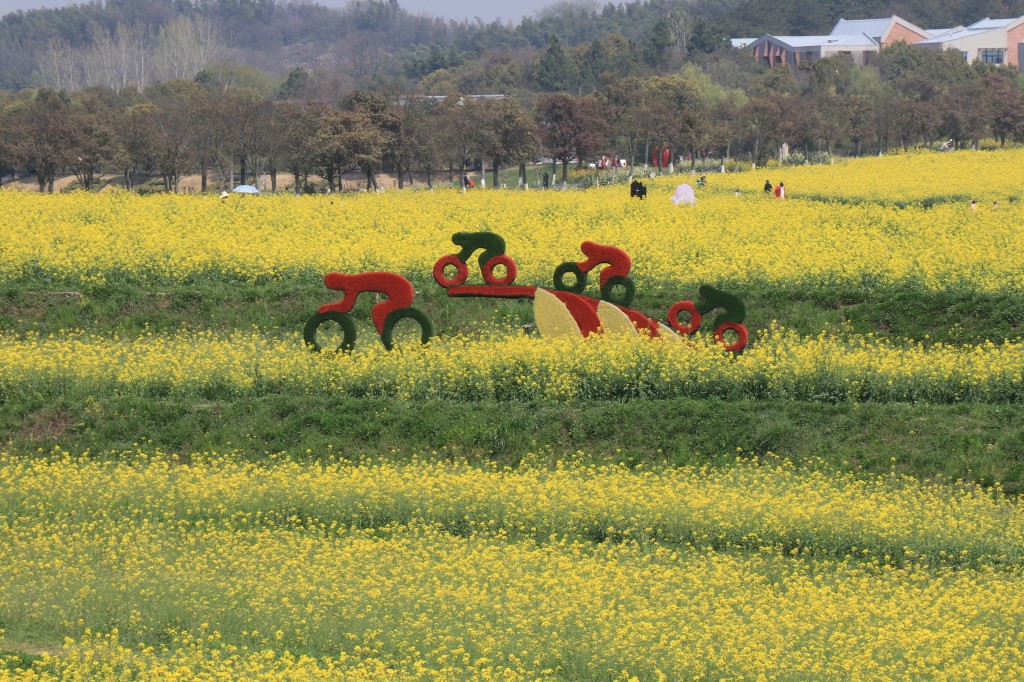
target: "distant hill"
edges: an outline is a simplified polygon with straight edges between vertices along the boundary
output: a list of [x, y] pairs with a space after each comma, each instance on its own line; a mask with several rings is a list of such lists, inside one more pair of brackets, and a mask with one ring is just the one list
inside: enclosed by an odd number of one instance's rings
[[767, 32], [783, 35], [828, 33], [839, 18], [857, 19], [898, 15], [927, 29], [971, 23], [987, 16], [1004, 17], [1024, 15], [1024, 0], [649, 0], [641, 2], [600, 4], [563, 2], [512, 27], [499, 23], [461, 22], [412, 15], [401, 8], [400, 0], [354, 0], [342, 9], [331, 9], [309, 2], [283, 4], [273, 0], [107, 0], [103, 3], [13, 13], [0, 18], [0, 89], [15, 90], [44, 84], [38, 67], [59, 48], [82, 51], [104, 41], [116, 43], [119, 37], [137, 36], [139, 45], [151, 44], [169, 24], [182, 17], [202, 19], [214, 28], [224, 56], [282, 78], [293, 68], [334, 70], [367, 87], [397, 78], [420, 78], [439, 68], [448, 69], [476, 60], [486, 63], [488, 54], [513, 51], [535, 52], [547, 48], [553, 35], [566, 48], [618, 34], [635, 44], [654, 39], [669, 26], [677, 37], [703, 32], [702, 49], [712, 49], [727, 37], [755, 37]]

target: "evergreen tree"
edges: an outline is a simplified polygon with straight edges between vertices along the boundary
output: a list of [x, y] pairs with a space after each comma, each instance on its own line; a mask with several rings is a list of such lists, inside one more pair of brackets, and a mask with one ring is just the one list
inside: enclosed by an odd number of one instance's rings
[[548, 48], [539, 59], [537, 69], [537, 83], [542, 90], [549, 91], [564, 91], [574, 79], [572, 73], [573, 69], [572, 65], [565, 53], [557, 37], [552, 35], [549, 40]]

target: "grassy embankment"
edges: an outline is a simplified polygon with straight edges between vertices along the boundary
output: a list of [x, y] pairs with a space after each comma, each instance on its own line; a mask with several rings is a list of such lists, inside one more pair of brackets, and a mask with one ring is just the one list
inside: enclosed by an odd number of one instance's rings
[[[583, 450], [599, 459], [680, 464], [728, 461], [739, 450], [750, 453], [772, 452], [799, 461], [817, 457], [840, 469], [885, 472], [896, 458], [897, 470], [922, 478], [935, 476], [1004, 483], [1012, 493], [1024, 482], [1024, 407], [1011, 404], [914, 404], [873, 402], [693, 399], [600, 401], [583, 404], [431, 401], [429, 405], [382, 397], [358, 398], [277, 389], [269, 394], [148, 395], [102, 394], [84, 400], [77, 392], [6, 401], [0, 407], [0, 432], [15, 452], [45, 450], [59, 444], [74, 451], [124, 448], [144, 440], [166, 450], [182, 452], [239, 448], [256, 459], [278, 451], [323, 453], [328, 443], [353, 455], [438, 450], [450, 455], [512, 463], [539, 449], [557, 455]], [[207, 281], [186, 285], [106, 285], [78, 290], [28, 280], [0, 288], [0, 323], [10, 335], [49, 334], [71, 329], [126, 338], [181, 329], [254, 330], [271, 337], [294, 336], [310, 312], [333, 296], [317, 281], [253, 284]], [[748, 328], [764, 329], [774, 321], [807, 337], [825, 331], [958, 345], [1015, 337], [1024, 315], [1024, 298], [1006, 293], [817, 289], [740, 291], [748, 306]], [[435, 283], [417, 282], [417, 301], [442, 333], [467, 332], [492, 323], [513, 331], [531, 323], [531, 307], [523, 302], [447, 298]], [[633, 306], [660, 318], [672, 301], [641, 295]], [[353, 315], [366, 323], [370, 303], [361, 301]], [[378, 343], [368, 326], [362, 326], [360, 343]]]

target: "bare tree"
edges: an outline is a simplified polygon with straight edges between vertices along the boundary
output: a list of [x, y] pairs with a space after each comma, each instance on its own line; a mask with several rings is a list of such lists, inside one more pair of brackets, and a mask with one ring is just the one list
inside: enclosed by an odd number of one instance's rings
[[141, 91], [147, 84], [147, 67], [149, 60], [144, 29], [140, 26], [132, 28], [119, 23], [113, 35], [102, 30], [95, 32], [92, 44], [83, 54], [83, 65], [86, 73], [85, 78], [86, 85], [101, 85], [118, 92], [130, 87]]
[[689, 41], [693, 33], [695, 21], [693, 14], [682, 7], [674, 7], [668, 13], [666, 19], [672, 39], [673, 63], [682, 63], [689, 54]]
[[43, 86], [56, 91], [72, 91], [77, 89], [83, 80], [81, 61], [77, 50], [68, 45], [63, 39], [56, 38], [49, 41], [47, 50], [41, 59], [37, 67], [37, 75]]
[[70, 91], [94, 85], [103, 85], [118, 92], [130, 86], [140, 90], [152, 83], [181, 78], [190, 79], [224, 54], [224, 49], [212, 24], [207, 18], [182, 16], [164, 25], [155, 40], [150, 41], [143, 27], [118, 24], [114, 32], [94, 26], [89, 46], [75, 49], [62, 40], [52, 40], [37, 68], [38, 78], [48, 87]]
[[212, 23], [207, 18], [181, 16], [162, 27], [153, 50], [153, 78], [157, 81], [179, 78], [192, 78], [211, 62], [221, 57], [224, 52], [217, 33]]

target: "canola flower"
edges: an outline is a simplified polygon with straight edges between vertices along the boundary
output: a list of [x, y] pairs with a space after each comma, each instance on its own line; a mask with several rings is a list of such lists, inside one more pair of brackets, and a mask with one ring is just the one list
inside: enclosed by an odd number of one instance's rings
[[[585, 464], [587, 455], [553, 466], [479, 467], [460, 462], [322, 459], [310, 464], [282, 455], [256, 465], [238, 453], [104, 452], [0, 454], [0, 680], [135, 679], [560, 680], [1022, 678], [1024, 525], [1018, 501], [971, 487], [931, 485], [892, 475], [868, 479], [797, 468], [770, 458], [721, 468], [629, 468]], [[395, 270], [430, 288], [429, 269], [456, 231], [488, 229], [504, 235], [525, 284], [546, 284], [558, 262], [578, 259], [583, 238], [620, 246], [632, 255], [637, 286], [692, 297], [698, 282], [788, 286], [870, 285], [1019, 293], [1024, 274], [1019, 170], [1024, 152], [916, 154], [769, 171], [787, 184], [792, 199], [782, 203], [760, 196], [763, 171], [712, 178], [697, 207], [676, 210], [666, 199], [682, 176], [654, 179], [647, 202], [628, 201], [621, 186], [578, 192], [416, 192], [336, 197], [270, 197], [225, 203], [203, 197], [0, 194], [0, 280], [88, 287], [113, 282], [184, 284], [209, 278], [239, 283], [292, 279], [315, 283], [327, 271]], [[114, 395], [227, 396], [293, 392], [420, 399], [555, 401], [692, 397], [844, 401], [1021, 402], [1020, 341], [960, 347], [861, 337], [802, 337], [773, 325], [737, 358], [700, 336], [675, 345], [643, 339], [543, 340], [503, 335], [447, 338], [385, 354], [370, 334], [351, 355], [308, 353], [298, 337], [268, 337], [256, 332], [147, 334], [131, 339], [72, 332], [45, 337], [0, 335], [0, 394], [6, 400]], [[2, 655], [20, 642], [46, 643], [51, 651], [30, 665]], [[734, 198], [734, 182], [756, 188]], [[971, 212], [960, 191], [981, 201]]]
[[736, 188], [732, 178], [742, 179], [741, 187], [759, 190], [765, 179], [786, 184], [787, 196], [846, 201], [853, 200], [892, 205], [904, 205], [952, 202], [968, 203], [975, 198], [986, 208], [995, 201], [1005, 205], [1008, 199], [1024, 200], [1017, 169], [1024, 158], [1024, 148], [981, 151], [965, 150], [941, 154], [930, 151], [894, 152], [883, 156], [848, 159], [837, 158], [831, 165], [791, 165], [731, 174], [726, 178], [709, 175], [716, 190], [732, 192]]
[[371, 338], [352, 354], [310, 353], [299, 337], [268, 337], [255, 332], [216, 333], [209, 331], [148, 334], [131, 340], [78, 333], [21, 339], [0, 335], [0, 388], [13, 399], [67, 395], [161, 395], [230, 396], [263, 392], [334, 393], [351, 397], [378, 396], [417, 399], [552, 401], [655, 399], [679, 397], [837, 401], [1018, 403], [1024, 400], [1024, 344], [1018, 341], [962, 346], [893, 341], [872, 336], [804, 337], [774, 326], [761, 332], [747, 351], [735, 357], [705, 336], [667, 342], [643, 338], [543, 339], [525, 336], [450, 337], [422, 346], [413, 342], [390, 354]]
[[[776, 202], [753, 191], [735, 198], [732, 187], [761, 175], [728, 176], [728, 191], [714, 183], [696, 206], [678, 210], [668, 198], [675, 184], [689, 176], [669, 176], [653, 181], [648, 201], [631, 201], [621, 185], [571, 192], [498, 192], [416, 191], [319, 197], [269, 196], [238, 198], [226, 203], [212, 197], [77, 193], [53, 196], [0, 191], [0, 281], [40, 280], [84, 287], [113, 282], [161, 284], [187, 283], [209, 278], [238, 282], [286, 280], [318, 281], [326, 272], [396, 271], [423, 287], [437, 288], [429, 274], [436, 259], [459, 250], [449, 241], [454, 232], [488, 230], [502, 235], [519, 268], [519, 283], [548, 286], [557, 264], [584, 259], [578, 245], [587, 239], [624, 248], [634, 260], [632, 276], [641, 290], [693, 292], [696, 284], [779, 286], [911, 286], [934, 290], [967, 288], [991, 292], [1018, 291], [1024, 283], [1024, 202], [1007, 193], [1024, 155], [1020, 150], [979, 154], [909, 155], [787, 170], [792, 199]], [[982, 210], [969, 211], [968, 200], [896, 206], [885, 197], [929, 198], [917, 184], [938, 193], [967, 179], [978, 183]], [[989, 209], [989, 196], [1003, 199], [1001, 210]]]
[[[1020, 507], [996, 495], [883, 478], [868, 480], [741, 462], [733, 470], [640, 471], [566, 463], [553, 470], [480, 470], [461, 464], [302, 464], [284, 459], [259, 467], [211, 453], [184, 467], [157, 453], [135, 452], [126, 464], [57, 452], [52, 459], [1, 456], [0, 611], [9, 638], [69, 638], [60, 652], [0, 672], [2, 680], [90, 678], [191, 679], [204, 676], [255, 679], [503, 679], [894, 679], [902, 676], [976, 680], [1014, 679], [1022, 674], [1024, 601], [1019, 556], [1003, 564], [1020, 547]], [[762, 500], [780, 525], [833, 524], [850, 532], [843, 506], [855, 517], [877, 504], [874, 526], [920, 548], [943, 536], [955, 543], [982, 539], [998, 553], [969, 566], [905, 548], [900, 563], [850, 547], [829, 556], [818, 537], [791, 545], [755, 538], [746, 550], [626, 536], [594, 543], [571, 536], [569, 508], [615, 523], [621, 507], [634, 506], [637, 523], [652, 523], [658, 501], [704, 514], [728, 534], [743, 515], [729, 507], [744, 497]], [[420, 495], [402, 522], [386, 514], [363, 526], [336, 513], [357, 498], [356, 488], [380, 508], [392, 493]], [[529, 515], [569, 534], [538, 527], [536, 534], [510, 532], [507, 527]], [[463, 528], [430, 518], [459, 503]], [[484, 493], [507, 505], [476, 508], [467, 501]]]
[[266, 528], [313, 529], [379, 528], [392, 524], [426, 523], [456, 535], [493, 534], [546, 541], [551, 537], [597, 541], [635, 541], [725, 549], [783, 548], [817, 556], [875, 558], [891, 562], [926, 561], [935, 564], [1024, 564], [1024, 511], [998, 491], [926, 484], [894, 474], [872, 478], [818, 471], [769, 457], [759, 460], [738, 459], [731, 467], [629, 468], [619, 465], [584, 464], [584, 453], [550, 467], [527, 464], [514, 469], [430, 461], [418, 455], [403, 463], [383, 459], [349, 462], [334, 455], [319, 463], [300, 462], [278, 454], [265, 465], [246, 461], [240, 453], [192, 453], [186, 467], [176, 455], [138, 450], [73, 455], [60, 449], [42, 458], [0, 453], [0, 519], [34, 518], [46, 523], [157, 523], [172, 519], [186, 527], [223, 528], [240, 531]]

